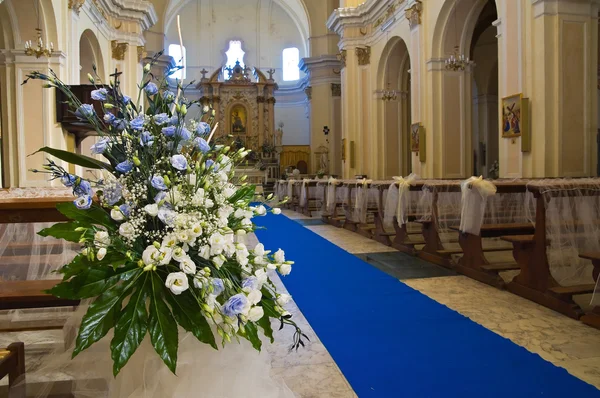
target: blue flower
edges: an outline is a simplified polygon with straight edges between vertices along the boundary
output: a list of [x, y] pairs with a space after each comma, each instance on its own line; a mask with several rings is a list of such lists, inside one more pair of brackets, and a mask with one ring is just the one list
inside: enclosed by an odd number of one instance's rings
[[196, 134], [199, 135], [206, 135], [210, 133], [211, 129], [210, 125], [208, 123], [204, 122], [200, 122], [197, 127], [196, 130]]
[[191, 139], [191, 133], [185, 127], [181, 127], [183, 128], [178, 132], [178, 136], [184, 141], [187, 141]]
[[170, 119], [168, 115], [166, 113], [162, 113], [160, 114], [154, 115], [153, 119], [155, 123], [155, 124], [160, 126], [166, 124], [169, 120]]
[[118, 171], [124, 174], [125, 174], [131, 171], [133, 167], [133, 163], [128, 160], [118, 164], [115, 168]]
[[185, 156], [179, 154], [177, 155], [173, 155], [171, 158], [171, 165], [176, 169], [182, 171], [186, 170], [188, 166]]
[[91, 97], [93, 100], [100, 101], [106, 101], [107, 99], [108, 90], [104, 88], [99, 88], [101, 89], [93, 90], [91, 93]]
[[108, 124], [113, 124], [113, 123], [115, 119], [116, 118], [114, 114], [110, 113], [106, 113], [103, 118], [104, 122]]
[[125, 217], [129, 217], [131, 213], [131, 206], [128, 204], [123, 204], [119, 206], [119, 208], [120, 210]]
[[113, 127], [120, 131], [124, 130], [127, 126], [127, 122], [125, 120], [119, 119], [115, 119], [113, 122]]
[[215, 163], [212, 159], [208, 159], [205, 164], [207, 170], [208, 169], [209, 169], [214, 165], [214, 170], [217, 171], [218, 169], [218, 164], [215, 164]]
[[145, 146], [150, 146], [152, 145], [154, 141], [154, 137], [147, 131], [144, 131], [140, 136], [140, 145]]
[[222, 310], [223, 314], [230, 317], [234, 317], [241, 313], [242, 313], [248, 302], [247, 298], [244, 294], [240, 293], [230, 297], [228, 301], [223, 305]]
[[178, 214], [174, 211], [168, 206], [161, 206], [159, 209], [158, 213], [158, 217], [164, 224], [169, 225], [173, 225]]
[[120, 200], [121, 200], [122, 196], [122, 187], [119, 183], [115, 185], [111, 186], [103, 190], [103, 198], [107, 203], [108, 205], [112, 206]]
[[123, 99], [122, 100], [125, 105], [126, 105], [131, 101], [131, 97], [127, 96], [128, 95], [123, 95]]
[[166, 190], [168, 189], [164, 181], [164, 178], [160, 176], [153, 176], [151, 180], [151, 184], [155, 189], [162, 190]]
[[61, 177], [61, 181], [65, 187], [71, 187], [75, 184], [77, 177], [71, 174], [68, 174]]
[[155, 83], [151, 82], [149, 82], [144, 88], [145, 91], [147, 95], [152, 96], [158, 93], [158, 88]]
[[249, 288], [252, 290], [257, 290], [259, 287], [259, 283], [258, 279], [254, 276], [250, 276], [242, 281], [242, 288]]
[[179, 121], [179, 117], [176, 115], [172, 115], [168, 122], [169, 125], [178, 125]]
[[218, 296], [224, 291], [224, 285], [222, 279], [216, 278], [212, 278], [213, 291], [211, 295]]
[[159, 203], [165, 199], [167, 195], [167, 193], [163, 191], [162, 191], [158, 193], [154, 198], [155, 203]]
[[93, 116], [94, 114], [94, 109], [92, 105], [88, 104], [83, 104], [75, 111], [75, 116], [79, 118], [80, 119], [87, 119]]
[[175, 98], [175, 94], [173, 92], [169, 91], [165, 91], [164, 93], [163, 91], [163, 99], [168, 103], [173, 102]]
[[102, 154], [106, 150], [109, 140], [110, 142], [109, 138], [103, 138], [96, 142], [90, 149], [92, 154]]
[[145, 121], [145, 119], [143, 115], [140, 115], [138, 116], [130, 122], [130, 124], [131, 128], [138, 131], [143, 129]]
[[92, 197], [89, 195], [83, 195], [78, 198], [73, 202], [78, 209], [88, 209], [91, 207], [92, 201]]
[[89, 196], [93, 195], [93, 191], [91, 185], [88, 181], [84, 180], [80, 180], [78, 184], [76, 184], [73, 190], [74, 193], [78, 196], [82, 196], [86, 195]]
[[175, 134], [176, 128], [175, 126], [170, 126], [162, 128], [162, 132], [165, 136], [170, 137], [171, 137]]
[[199, 150], [204, 153], [207, 153], [211, 149], [208, 143], [203, 138], [199, 137], [198, 137], [194, 139], [194, 141], [195, 147]]

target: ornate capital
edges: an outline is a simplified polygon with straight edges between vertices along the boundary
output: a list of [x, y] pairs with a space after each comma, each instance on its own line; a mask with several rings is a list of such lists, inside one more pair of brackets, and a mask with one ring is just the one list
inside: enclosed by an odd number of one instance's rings
[[[373, 28], [377, 28], [393, 16], [396, 11], [397, 7], [397, 3], [393, 1], [393, 3], [389, 5], [385, 13], [381, 17], [377, 19], [373, 25]], [[404, 0], [403, 0], [398, 3], [400, 4], [404, 2]]]
[[221, 101], [221, 97], [219, 96], [213, 96], [212, 99], [213, 102], [218, 103]]
[[114, 39], [111, 43], [112, 51], [112, 55], [113, 59], [118, 60], [124, 60], [126, 51], [128, 46], [128, 43], [119, 43], [115, 40]]
[[346, 66], [347, 50], [344, 49], [340, 51], [341, 52], [337, 55], [339, 62], [340, 60], [341, 68], [343, 68]]
[[138, 63], [141, 62], [144, 57], [145, 51], [145, 46], [137, 46]]
[[263, 96], [257, 96], [257, 103], [265, 103], [265, 97]]
[[270, 97], [272, 98], [268, 98], [266, 102], [269, 104], [275, 104], [276, 102], [276, 101], [275, 97]]
[[421, 24], [422, 4], [421, 0], [416, 0], [414, 4], [409, 8], [405, 10], [405, 15], [407, 20], [409, 21], [410, 27], [412, 29], [418, 25]]
[[307, 97], [307, 98], [310, 102], [312, 99], [312, 88], [313, 87], [309, 86], [305, 88], [305, 93]]
[[358, 66], [362, 66], [370, 64], [371, 47], [369, 46], [368, 46], [364, 48], [358, 47], [356, 49], [356, 54], [358, 61]]
[[85, 2], [85, 0], [69, 0], [68, 3], [68, 8], [72, 10], [78, 15], [79, 15], [81, 7], [82, 7]]
[[333, 83], [331, 85], [332, 96], [335, 97], [341, 97], [341, 84]]

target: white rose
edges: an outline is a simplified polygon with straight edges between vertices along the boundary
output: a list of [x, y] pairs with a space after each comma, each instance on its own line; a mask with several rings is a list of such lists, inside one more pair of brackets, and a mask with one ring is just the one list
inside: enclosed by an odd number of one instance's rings
[[125, 218], [122, 212], [118, 209], [112, 209], [110, 214], [112, 219], [116, 221], [121, 221]]
[[264, 316], [264, 312], [263, 308], [259, 306], [254, 306], [256, 307], [251, 308], [248, 314], [248, 319], [253, 322], [257, 322], [258, 321]]
[[241, 229], [240, 229], [235, 232], [235, 234], [238, 236], [243, 236], [247, 235], [247, 232], [245, 230]]
[[276, 263], [281, 264], [285, 262], [285, 254], [283, 250], [279, 249], [274, 255], [274, 260], [275, 258]]
[[262, 204], [255, 209], [256, 215], [257, 213], [260, 217], [261, 216], [265, 215], [267, 211], [266, 209]]
[[176, 262], [181, 262], [187, 258], [189, 258], [188, 257], [184, 250], [180, 247], [177, 247], [173, 250], [172, 255], [173, 260], [178, 261]]
[[239, 208], [234, 212], [234, 216], [236, 219], [240, 219], [244, 217], [245, 211], [243, 209]]
[[264, 249], [264, 245], [262, 243], [258, 243], [255, 247], [253, 251], [256, 256], [263, 256], [266, 254]]
[[149, 215], [152, 217], [156, 217], [158, 214], [158, 205], [156, 204], [149, 204], [145, 206], [144, 209], [148, 215]]
[[159, 251], [155, 246], [151, 245], [145, 249], [142, 255], [142, 259], [144, 263], [144, 264], [148, 265], [155, 264], [159, 254]]
[[163, 239], [162, 243], [162, 247], [173, 247], [178, 243], [174, 234], [167, 234]]
[[252, 305], [259, 303], [262, 297], [262, 292], [261, 294], [260, 290], [254, 290], [250, 292], [247, 297], [249, 301]]
[[207, 246], [202, 246], [199, 251], [199, 256], [207, 260], [210, 258], [210, 246], [209, 246], [205, 245]]
[[254, 258], [253, 262], [257, 265], [262, 265], [266, 264], [264, 257], [258, 256]]
[[103, 260], [107, 253], [107, 249], [103, 247], [99, 249], [96, 256], [99, 261]]
[[252, 225], [252, 221], [248, 218], [244, 218], [243, 220], [242, 218], [241, 225], [244, 227], [251, 227]]
[[96, 246], [106, 246], [110, 245], [110, 235], [105, 231], [97, 231], [94, 236], [94, 242]]
[[254, 214], [255, 213], [251, 210], [248, 210], [244, 211], [244, 216], [249, 219], [253, 218]]
[[279, 266], [279, 273], [284, 276], [290, 274], [292, 267], [290, 264], [284, 263]]
[[194, 286], [198, 289], [202, 289], [204, 285], [204, 280], [205, 278], [197, 276], [193, 279], [193, 282]]
[[279, 215], [282, 213], [282, 210], [279, 208], [273, 208], [272, 212], [274, 213], [272, 214]]
[[135, 234], [136, 232], [134, 227], [131, 223], [127, 222], [126, 222], [122, 224], [121, 223], [119, 230], [120, 235], [126, 238], [132, 238]]
[[224, 197], [228, 199], [236, 193], [236, 191], [234, 188], [227, 186], [223, 191], [223, 193]]
[[280, 294], [277, 298], [277, 303], [278, 305], [283, 307], [285, 305], [291, 300], [291, 296], [288, 294]]
[[160, 252], [160, 263], [161, 265], [165, 265], [169, 264], [172, 258], [172, 254], [173, 250], [170, 248], [165, 247], [161, 247]]
[[195, 274], [196, 272], [196, 266], [193, 261], [189, 258], [185, 258], [184, 260], [180, 262], [180, 270], [187, 274]]
[[265, 270], [261, 269], [257, 270], [254, 274], [255, 275], [260, 285], [261, 285], [265, 284], [268, 280], [268, 275]]
[[212, 259], [212, 260], [215, 265], [217, 269], [220, 269], [224, 262], [224, 258], [223, 260], [222, 256], [217, 256]]
[[189, 284], [188, 279], [185, 273], [181, 272], [174, 273], [168, 274], [165, 284], [166, 287], [170, 289], [173, 294], [178, 295], [185, 291], [189, 288]]
[[190, 185], [195, 186], [197, 181], [197, 177], [195, 173], [192, 173], [188, 175], [188, 180]]
[[214, 206], [214, 202], [212, 200], [207, 198], [206, 200], [205, 198], [204, 205], [205, 207], [210, 209], [211, 208]]
[[192, 236], [197, 237], [201, 236], [203, 231], [202, 227], [198, 222], [196, 225], [195, 223], [189, 231], [189, 234]]

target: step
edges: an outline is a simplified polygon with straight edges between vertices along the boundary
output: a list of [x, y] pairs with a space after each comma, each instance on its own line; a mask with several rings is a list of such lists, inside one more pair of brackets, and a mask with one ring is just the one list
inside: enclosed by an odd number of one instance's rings
[[595, 288], [595, 284], [583, 284], [585, 285], [563, 286], [558, 286], [550, 288], [549, 287], [549, 291], [555, 294], [571, 296], [572, 295], [584, 294], [593, 293]]
[[493, 271], [497, 272], [514, 270], [518, 270], [521, 268], [515, 263], [499, 263], [495, 264], [489, 264], [483, 265], [480, 267], [484, 270], [489, 271]]

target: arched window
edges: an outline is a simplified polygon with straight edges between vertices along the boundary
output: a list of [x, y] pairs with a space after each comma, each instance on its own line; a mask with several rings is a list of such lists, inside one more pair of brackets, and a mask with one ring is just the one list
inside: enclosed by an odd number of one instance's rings
[[[242, 45], [241, 41], [235, 40], [229, 41], [229, 48], [226, 52], [227, 58], [226, 68], [234, 68], [237, 62], [239, 61], [241, 67], [244, 68], [245, 66], [244, 61], [244, 57], [245, 53], [242, 49]], [[228, 79], [231, 77], [229, 71], [225, 70], [225, 78]]]
[[299, 80], [300, 76], [299, 63], [299, 52], [298, 48], [293, 47], [284, 49], [282, 54], [283, 66], [283, 81], [292, 81]]
[[186, 62], [186, 52], [185, 47], [181, 47], [180, 45], [174, 44], [170, 44], [168, 48], [168, 53], [175, 61], [177, 66], [183, 69], [178, 70], [171, 75], [172, 78], [181, 80], [186, 78], [186, 68], [185, 70]]

